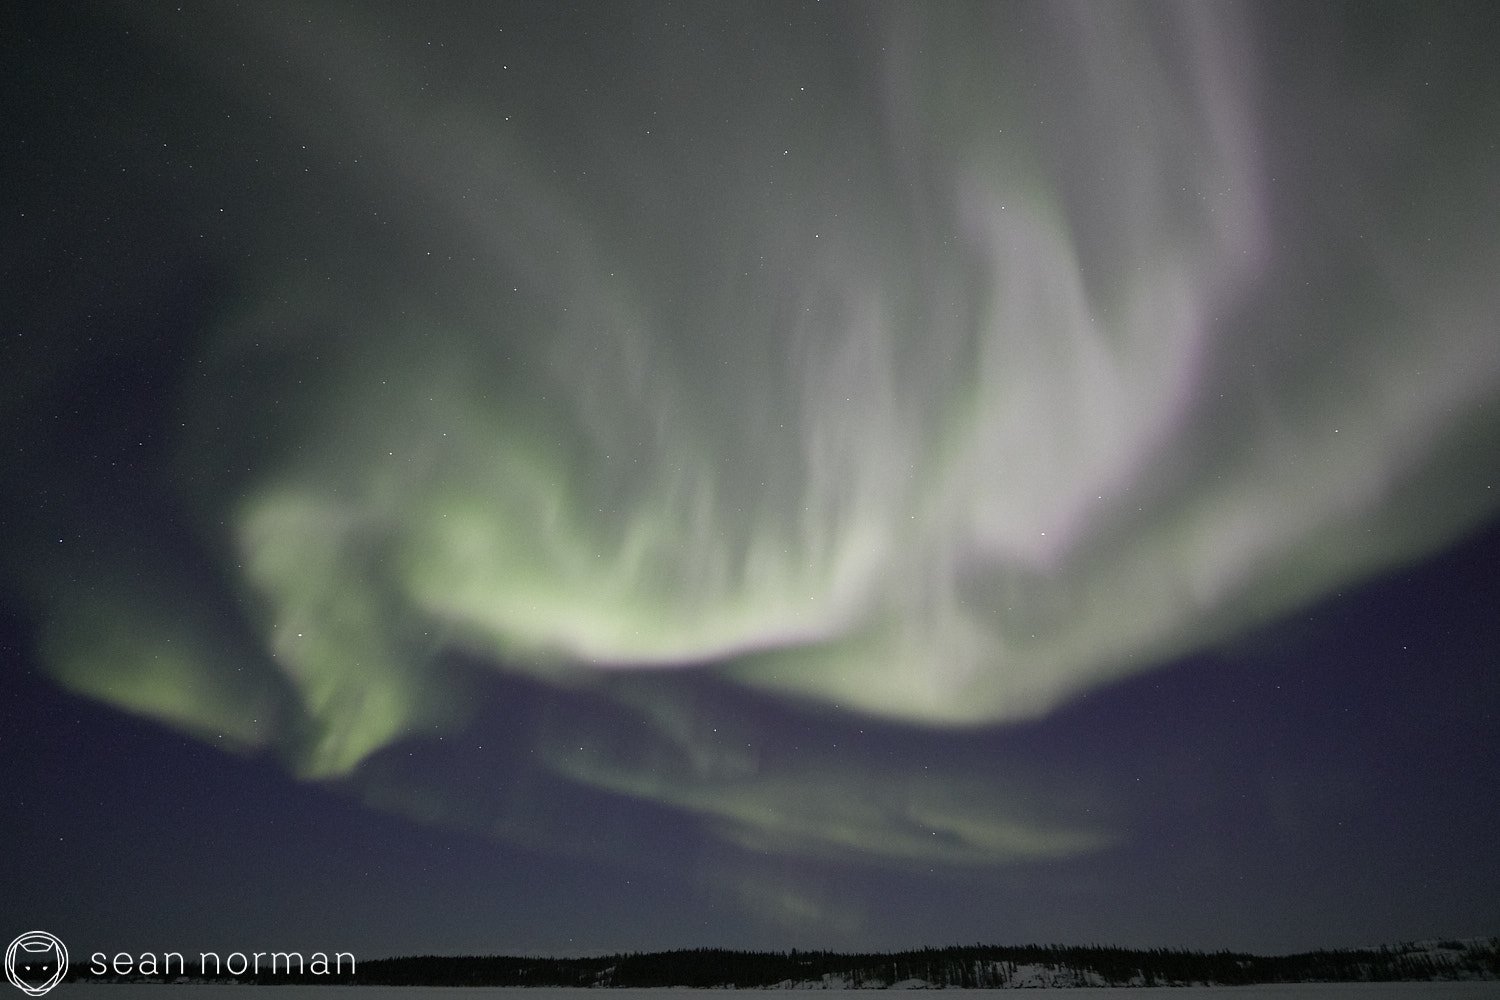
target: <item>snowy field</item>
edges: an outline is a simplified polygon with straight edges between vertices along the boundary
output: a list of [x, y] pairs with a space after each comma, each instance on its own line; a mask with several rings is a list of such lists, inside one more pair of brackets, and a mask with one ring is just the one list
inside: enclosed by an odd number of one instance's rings
[[[1487, 1000], [1500, 997], [1500, 981], [1451, 983], [1287, 984], [1232, 987], [1120, 988], [1132, 998], [1164, 998], [1168, 1000], [1199, 1000], [1211, 997], [1221, 1000], [1448, 1000]], [[262, 988], [272, 994], [267, 1000], [485, 1000], [657, 1000], [706, 991], [651, 989], [594, 990], [551, 988], [491, 988], [290, 986]], [[132, 985], [63, 984], [53, 994], [70, 1000], [152, 1000], [159, 995], [180, 1000], [246, 1000], [248, 987], [222, 985]], [[755, 1000], [828, 1000], [829, 990], [739, 990], [739, 996], [753, 995]], [[947, 1000], [960, 1000], [959, 995], [995, 996], [998, 990], [944, 990]], [[1107, 991], [1096, 989], [1052, 990], [1048, 993], [1096, 994]], [[878, 991], [859, 991], [872, 997]]]

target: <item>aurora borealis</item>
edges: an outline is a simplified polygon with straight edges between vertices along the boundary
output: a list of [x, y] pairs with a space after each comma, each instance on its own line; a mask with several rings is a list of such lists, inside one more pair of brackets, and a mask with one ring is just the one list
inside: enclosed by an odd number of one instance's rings
[[[1276, 949], [1495, 932], [1500, 866], [1481, 846], [1500, 809], [1487, 783], [1499, 749], [1494, 512], [1500, 504], [1499, 92], [1481, 44], [1500, 26], [1481, 5], [640, 3], [64, 5], [19, 16], [4, 70], [10, 96], [4, 378], [7, 669], [52, 725], [9, 719], [8, 767], [23, 802], [5, 829], [66, 891], [20, 872], [13, 920], [91, 936], [202, 935], [224, 948], [238, 927], [343, 926], [365, 954], [715, 945], [883, 947], [1003, 938]], [[108, 824], [50, 782], [66, 787], [215, 785], [214, 805], [113, 806]], [[102, 855], [169, 889], [104, 906], [82, 859]], [[177, 817], [202, 857], [172, 864], [148, 843], [162, 808]], [[227, 856], [247, 903], [209, 903]]]

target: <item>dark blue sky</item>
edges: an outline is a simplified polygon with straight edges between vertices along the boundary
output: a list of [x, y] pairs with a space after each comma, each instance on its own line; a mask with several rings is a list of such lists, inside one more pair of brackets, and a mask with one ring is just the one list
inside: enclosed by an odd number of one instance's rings
[[1090, 695], [1044, 721], [997, 731], [952, 736], [869, 726], [755, 705], [750, 718], [788, 746], [853, 740], [849, 749], [877, 760], [920, 761], [938, 776], [951, 760], [985, 760], [1000, 775], [1016, 763], [1096, 789], [1125, 835], [1121, 844], [1087, 857], [983, 872], [955, 866], [928, 873], [887, 865], [777, 863], [786, 877], [866, 908], [865, 922], [848, 932], [795, 933], [754, 920], [706, 892], [693, 866], [715, 850], [697, 824], [625, 800], [591, 797], [513, 761], [503, 770], [470, 746], [493, 740], [500, 748], [550, 713], [587, 714], [583, 701], [495, 681], [484, 693], [494, 701], [455, 748], [418, 740], [374, 769], [466, 793], [475, 816], [491, 816], [520, 798], [534, 821], [557, 829], [561, 849], [482, 836], [473, 825], [425, 824], [364, 803], [357, 786], [297, 783], [275, 761], [237, 756], [58, 690], [32, 664], [21, 621], [8, 622], [4, 655], [15, 680], [4, 717], [7, 790], [17, 806], [4, 816], [11, 921], [45, 926], [79, 946], [133, 950], [288, 945], [351, 948], [363, 956], [413, 952], [575, 952], [688, 945], [889, 947], [963, 940], [1071, 940], [1275, 950], [1485, 932], [1496, 922], [1493, 887], [1500, 876], [1490, 837], [1500, 813], [1487, 779], [1497, 765], [1496, 562], [1500, 541], [1491, 530], [1456, 550], [1321, 604], [1222, 653], [1202, 655]]
[[44, 7], [16, 14], [3, 46], [7, 110], [0, 376], [3, 838], [0, 935], [45, 927], [78, 951], [294, 948], [396, 953], [578, 953], [687, 946], [874, 948], [1031, 941], [1283, 951], [1495, 933], [1498, 926], [1500, 643], [1500, 336], [1495, 335], [1500, 93], [1485, 60], [1495, 16], [1481, 5], [647, 4]]

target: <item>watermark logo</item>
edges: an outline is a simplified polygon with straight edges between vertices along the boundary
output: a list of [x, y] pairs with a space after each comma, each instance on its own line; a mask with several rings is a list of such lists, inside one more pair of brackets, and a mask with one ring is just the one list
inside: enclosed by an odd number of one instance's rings
[[68, 956], [66, 948], [61, 940], [46, 931], [30, 931], [20, 935], [11, 942], [6, 953], [5, 966], [6, 976], [13, 985], [32, 996], [41, 996], [47, 993], [62, 980], [68, 969]]

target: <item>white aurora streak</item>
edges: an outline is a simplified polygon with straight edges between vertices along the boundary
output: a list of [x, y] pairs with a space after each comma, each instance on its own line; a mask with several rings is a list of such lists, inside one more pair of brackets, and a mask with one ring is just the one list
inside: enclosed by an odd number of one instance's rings
[[[1500, 366], [1491, 212], [1438, 216], [1436, 240], [1415, 237], [1405, 221], [1353, 216], [1356, 194], [1291, 227], [1300, 192], [1336, 174], [1351, 192], [1384, 184], [1372, 155], [1410, 137], [1320, 152], [1316, 177], [1277, 179], [1333, 110], [1269, 108], [1252, 25], [1228, 5], [939, 6], [874, 8], [837, 40], [793, 33], [775, 74], [724, 78], [716, 50], [652, 36], [592, 78], [555, 80], [556, 108], [514, 108], [505, 74], [549, 75], [544, 51], [495, 67], [483, 30], [424, 76], [420, 34], [236, 12], [182, 57], [251, 106], [268, 105], [304, 152], [266, 153], [287, 175], [331, 145], [361, 151], [350, 182], [315, 224], [294, 209], [317, 199], [288, 180], [251, 194], [267, 208], [260, 254], [246, 265], [247, 293], [203, 348], [201, 381], [184, 389], [179, 465], [186, 491], [261, 642], [268, 688], [288, 690], [305, 727], [279, 739], [307, 775], [347, 775], [380, 748], [451, 714], [433, 659], [454, 648], [559, 684], [646, 666], [713, 670], [746, 686], [918, 725], [984, 725], [1035, 717], [1085, 690], [1201, 648], [1453, 540], [1495, 510], [1494, 457], [1460, 461], [1493, 425]], [[789, 793], [796, 775], [723, 783], [555, 758], [560, 774], [704, 815], [735, 842], [962, 862], [1092, 849], [1107, 835], [1006, 818], [1008, 805], [947, 793], [923, 806], [953, 832], [942, 848], [915, 844], [894, 801], [922, 805], [914, 778], [860, 807], [817, 794], [849, 782], [832, 764]], [[221, 728], [256, 743], [227, 694], [193, 701], [120, 697], [118, 678], [187, 624], [165, 610], [141, 612], [106, 660], [89, 644], [55, 642], [57, 675], [72, 687], [192, 729]], [[246, 45], [271, 51], [288, 68], [268, 89], [224, 55]], [[228, 692], [223, 660], [136, 673]], [[715, 42], [755, 36], [756, 15], [727, 6]], [[225, 387], [277, 371], [276, 391], [251, 400]], [[1451, 182], [1494, 207], [1479, 177]]]

